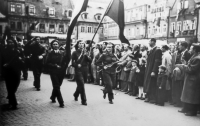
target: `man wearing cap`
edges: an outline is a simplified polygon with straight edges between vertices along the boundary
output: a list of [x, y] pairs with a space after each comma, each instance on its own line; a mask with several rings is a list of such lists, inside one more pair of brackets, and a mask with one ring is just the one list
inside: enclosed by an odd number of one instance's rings
[[161, 49], [159, 49], [156, 45], [156, 39], [152, 38], [149, 43], [149, 44], [151, 48], [151, 50], [150, 50], [148, 55], [146, 68], [145, 72], [144, 81], [144, 92], [147, 94], [145, 102], [155, 103], [156, 101], [156, 91], [157, 83], [156, 85], [157, 80], [158, 70], [158, 66], [160, 66], [162, 62], [162, 53]]
[[[185, 113], [186, 116], [195, 116], [197, 115], [198, 107], [200, 104], [200, 68], [200, 44], [195, 43], [194, 42], [190, 48], [190, 52], [192, 55], [191, 59], [189, 60], [187, 65], [183, 64], [182, 65], [183, 67], [184, 65], [185, 71], [185, 76], [183, 90], [181, 97], [181, 101], [184, 103], [183, 108], [183, 109], [178, 112]], [[181, 65], [176, 65], [177, 67], [181, 66]]]

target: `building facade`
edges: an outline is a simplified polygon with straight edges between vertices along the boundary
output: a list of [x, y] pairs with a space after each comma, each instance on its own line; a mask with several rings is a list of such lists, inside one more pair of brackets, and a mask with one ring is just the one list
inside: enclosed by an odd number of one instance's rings
[[[75, 4], [73, 0], [8, 0], [6, 4], [8, 24], [10, 25], [12, 34], [16, 34], [18, 37], [25, 38], [29, 36], [39, 36], [43, 38], [51, 37], [59, 39], [65, 41], [66, 38], [70, 20], [72, 16], [73, 10]], [[91, 40], [105, 10], [108, 5], [101, 2], [99, 3], [95, 1], [89, 1], [87, 11], [82, 13], [79, 18], [75, 28], [72, 35], [74, 40], [80, 39], [87, 40]], [[99, 41], [103, 39], [102, 25], [101, 26], [95, 38], [95, 41]]]
[[169, 3], [174, 0], [157, 0], [148, 6], [147, 17], [147, 35], [148, 33], [147, 38], [155, 38], [163, 40], [166, 40], [167, 38], [168, 32], [168, 26], [169, 20], [168, 20], [170, 5]]
[[[70, 0], [8, 0], [8, 5], [7, 3], [8, 9], [8, 22], [11, 28], [12, 35], [13, 34], [17, 34], [17, 36], [26, 38], [27, 36], [27, 32], [28, 34], [31, 29], [32, 36], [35, 33], [40, 33], [42, 34], [37, 34], [37, 36], [44, 37], [48, 37], [48, 34], [63, 34], [64, 38], [66, 38], [66, 34], [71, 16], [72, 16], [72, 5]], [[31, 26], [36, 26], [37, 27], [33, 27]]]
[[[107, 4], [101, 3], [102, 2], [97, 2], [89, 1], [88, 4], [86, 12], [83, 12], [78, 19], [77, 25], [76, 28], [77, 29], [75, 33], [75, 34], [76, 39], [88, 40], [92, 40], [93, 37], [102, 18], [104, 13], [105, 13], [106, 7], [107, 9]], [[98, 42], [103, 40], [104, 39], [103, 32], [103, 25], [101, 24], [94, 39], [94, 42]]]
[[174, 7], [170, 12], [170, 27], [168, 33], [169, 31], [169, 37], [170, 41], [174, 42], [181, 41], [186, 41], [191, 43], [197, 41], [196, 38], [197, 32], [196, 34], [197, 24], [197, 13], [196, 4], [195, 0], [177, 0], [174, 5]]
[[5, 30], [5, 28], [7, 25], [7, 23], [6, 16], [1, 13], [0, 14], [0, 38], [2, 38]]
[[[125, 9], [125, 23], [124, 34], [126, 38], [130, 40], [139, 39], [143, 39], [147, 37], [146, 28], [147, 30], [147, 9], [148, 5], [142, 5], [138, 6], [132, 7], [128, 9]], [[104, 36], [106, 40], [114, 40], [119, 38], [119, 27], [113, 20], [108, 17], [106, 17], [104, 23]]]

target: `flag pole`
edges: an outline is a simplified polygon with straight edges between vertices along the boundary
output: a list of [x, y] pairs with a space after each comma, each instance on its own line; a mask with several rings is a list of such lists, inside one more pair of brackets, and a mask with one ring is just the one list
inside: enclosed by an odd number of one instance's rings
[[110, 4], [109, 4], [107, 9], [104, 14], [101, 20], [98, 25], [97, 30], [96, 30], [94, 35], [89, 45], [89, 47], [90, 47], [97, 33], [99, 28], [100, 28], [102, 22], [106, 14], [110, 8], [114, 0], [111, 0]]

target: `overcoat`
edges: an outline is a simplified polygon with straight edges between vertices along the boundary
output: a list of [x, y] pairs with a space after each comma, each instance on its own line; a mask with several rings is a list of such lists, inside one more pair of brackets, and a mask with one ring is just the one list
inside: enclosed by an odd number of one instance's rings
[[151, 85], [155, 83], [156, 83], [156, 77], [155, 79], [151, 79], [154, 77], [151, 77], [151, 73], [154, 72], [156, 74], [155, 78], [158, 74], [158, 66], [162, 65], [161, 64], [162, 58], [162, 53], [161, 49], [157, 48], [159, 47], [155, 47], [149, 52], [147, 60], [147, 64], [144, 77], [144, 91], [145, 93], [149, 93]]
[[196, 55], [195, 55], [188, 61], [188, 65], [185, 65], [185, 77], [183, 89], [181, 97], [181, 101], [186, 103], [195, 104], [200, 104], [200, 54]]

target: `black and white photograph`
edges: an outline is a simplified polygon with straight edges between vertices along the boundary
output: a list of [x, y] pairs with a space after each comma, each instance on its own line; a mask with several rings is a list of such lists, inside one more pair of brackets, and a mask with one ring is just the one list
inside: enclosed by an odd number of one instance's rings
[[200, 0], [0, 0], [0, 126], [200, 126]]

